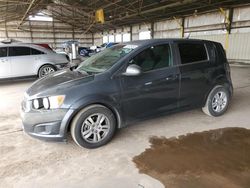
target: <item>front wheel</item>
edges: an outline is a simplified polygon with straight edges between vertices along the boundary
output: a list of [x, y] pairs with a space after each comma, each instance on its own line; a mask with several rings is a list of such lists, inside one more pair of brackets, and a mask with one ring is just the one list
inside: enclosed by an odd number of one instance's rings
[[202, 108], [203, 112], [211, 116], [215, 116], [213, 117], [219, 116], [223, 114], [224, 114], [227, 109], [229, 104], [230, 96], [229, 91], [223, 86], [217, 86], [211, 91], [207, 98], [207, 100], [205, 106]]
[[116, 128], [116, 121], [113, 113], [107, 108], [101, 105], [92, 105], [90, 106], [85, 108], [78, 113], [74, 118], [72, 122], [70, 131], [73, 139], [79, 146], [86, 148], [96, 148], [104, 145], [108, 143], [112, 138], [115, 132]]
[[39, 70], [38, 74], [39, 78], [41, 78], [52, 73], [56, 71], [56, 68], [51, 65], [43, 65]]

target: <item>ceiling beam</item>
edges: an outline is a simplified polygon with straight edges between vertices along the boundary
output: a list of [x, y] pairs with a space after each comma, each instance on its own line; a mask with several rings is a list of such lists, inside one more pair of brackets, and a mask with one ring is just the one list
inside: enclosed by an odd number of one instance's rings
[[24, 20], [28, 14], [34, 4], [35, 4], [36, 0], [31, 0], [31, 1], [27, 9], [20, 22], [18, 26], [18, 28], [23, 24]]

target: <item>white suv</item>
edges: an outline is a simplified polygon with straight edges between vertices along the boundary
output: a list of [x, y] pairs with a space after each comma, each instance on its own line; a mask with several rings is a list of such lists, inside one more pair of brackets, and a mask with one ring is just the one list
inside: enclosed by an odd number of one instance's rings
[[48, 74], [64, 67], [68, 64], [68, 59], [66, 55], [58, 54], [51, 50], [38, 45], [32, 44], [17, 43], [15, 44], [6, 44], [0, 45], [0, 79], [5, 78], [32, 76], [36, 75], [42, 77]]

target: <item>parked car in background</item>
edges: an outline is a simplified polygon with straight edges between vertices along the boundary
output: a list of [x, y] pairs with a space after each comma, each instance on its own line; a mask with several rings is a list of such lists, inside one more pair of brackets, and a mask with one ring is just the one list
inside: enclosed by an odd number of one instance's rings
[[58, 48], [59, 49], [55, 49], [54, 52], [58, 54], [62, 54], [67, 55], [67, 53], [64, 49]]
[[108, 43], [104, 43], [97, 49], [100, 51], [105, 50], [103, 49], [109, 48], [119, 43], [111, 42], [110, 42]]
[[78, 51], [79, 55], [85, 57], [89, 57], [95, 54], [97, 52], [94, 50], [89, 49], [91, 48], [83, 47], [78, 47]]
[[119, 43], [111, 42], [110, 42], [102, 45], [100, 46], [102, 47], [109, 48]]
[[48, 45], [50, 44], [42, 43], [33, 43], [33, 44], [41, 46], [50, 50], [54, 50]]
[[[96, 148], [108, 143], [112, 138], [116, 130], [134, 122], [175, 112], [196, 108], [202, 108], [205, 113], [211, 116], [219, 116], [225, 113], [229, 105], [233, 90], [229, 67], [223, 47], [220, 43], [202, 40], [180, 39], [151, 39], [153, 40], [137, 41], [115, 45], [89, 58], [76, 69], [66, 69], [48, 76], [36, 82], [26, 91], [24, 100], [22, 104], [22, 119], [25, 132], [34, 137], [47, 140], [66, 141], [69, 129], [74, 141], [80, 146], [88, 148]], [[157, 125], [152, 125], [152, 129], [155, 129]]]
[[35, 76], [42, 77], [65, 67], [68, 63], [68, 58], [64, 55], [58, 54], [51, 50], [43, 47], [39, 45], [33, 44], [18, 43], [14, 44], [6, 44], [0, 45], [0, 79], [18, 77]]
[[108, 43], [103, 43], [102, 45], [98, 46], [91, 46], [90, 49], [95, 51], [98, 52], [99, 52], [107, 48], [109, 48], [119, 43], [111, 42], [110, 42]]

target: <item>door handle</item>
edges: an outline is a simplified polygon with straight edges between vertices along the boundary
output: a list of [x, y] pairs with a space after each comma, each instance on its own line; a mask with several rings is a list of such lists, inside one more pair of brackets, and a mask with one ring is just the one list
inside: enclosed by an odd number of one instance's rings
[[171, 79], [170, 77], [167, 77], [165, 78], [167, 81]]
[[151, 85], [152, 83], [153, 82], [148, 82], [143, 85]]
[[178, 75], [172, 75], [167, 77], [164, 79], [168, 81], [169, 80], [174, 80], [178, 78]]

